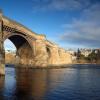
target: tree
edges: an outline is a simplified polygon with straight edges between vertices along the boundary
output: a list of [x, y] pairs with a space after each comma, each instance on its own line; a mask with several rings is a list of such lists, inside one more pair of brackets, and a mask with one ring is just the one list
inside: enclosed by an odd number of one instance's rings
[[81, 54], [81, 52], [79, 48], [78, 47], [77, 54], [77, 58], [79, 61]]
[[88, 60], [91, 62], [96, 62], [97, 58], [97, 55], [99, 54], [95, 53], [95, 50], [93, 50], [91, 54], [88, 55]]

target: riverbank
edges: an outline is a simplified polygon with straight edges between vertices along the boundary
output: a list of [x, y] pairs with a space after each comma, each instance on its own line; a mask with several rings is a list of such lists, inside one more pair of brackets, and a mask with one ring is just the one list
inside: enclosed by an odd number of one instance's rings
[[82, 65], [80, 66], [85, 65], [100, 65], [100, 64], [94, 63], [72, 63], [72, 64], [58, 65], [51, 65], [44, 67], [35, 66], [31, 66], [27, 65], [28, 66], [24, 65], [19, 65], [9, 64], [5, 66], [7, 67], [13, 67], [23, 69], [54, 69], [67, 68], [72, 67], [74, 65]]

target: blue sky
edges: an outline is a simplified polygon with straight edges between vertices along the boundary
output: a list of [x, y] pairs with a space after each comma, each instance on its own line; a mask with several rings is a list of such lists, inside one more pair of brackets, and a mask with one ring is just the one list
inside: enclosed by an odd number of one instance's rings
[[[64, 48], [73, 48], [71, 49], [78, 48], [100, 48], [100, 44], [99, 46], [100, 41], [99, 36], [100, 38], [100, 0], [0, 0], [0, 7], [3, 11], [4, 15], [26, 26], [33, 31], [39, 34], [45, 34], [47, 37], [47, 39], [52, 41]], [[8, 46], [5, 46], [9, 48], [12, 46], [9, 46], [11, 43], [7, 41], [5, 44]]]

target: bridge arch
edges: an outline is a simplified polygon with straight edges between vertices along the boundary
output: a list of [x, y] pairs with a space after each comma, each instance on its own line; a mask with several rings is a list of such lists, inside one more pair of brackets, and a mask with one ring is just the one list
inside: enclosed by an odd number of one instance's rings
[[51, 55], [51, 51], [49, 47], [46, 47], [46, 49], [49, 59]]
[[47, 55], [48, 56], [47, 59], [48, 65], [50, 63], [52, 54], [50, 46], [46, 45], [46, 49]]
[[[17, 37], [21, 37], [21, 39], [25, 40], [30, 46], [32, 50], [33, 48], [33, 46], [29, 38], [29, 37], [22, 33], [23, 34], [13, 33], [9, 33], [5, 35], [4, 34], [3, 41], [6, 41], [4, 40], [9, 39], [13, 42], [11, 39], [11, 38], [16, 36]], [[19, 39], [17, 38], [16, 38], [17, 40]], [[18, 42], [20, 42], [19, 40]], [[15, 44], [15, 46], [16, 46], [16, 45]]]
[[6, 41], [4, 40], [8, 39], [15, 45], [16, 49], [16, 61], [15, 64], [16, 62], [18, 66], [18, 64], [27, 65], [31, 65], [32, 61], [32, 60], [34, 53], [31, 41], [24, 35], [15, 33], [11, 33], [5, 36], [3, 41]]

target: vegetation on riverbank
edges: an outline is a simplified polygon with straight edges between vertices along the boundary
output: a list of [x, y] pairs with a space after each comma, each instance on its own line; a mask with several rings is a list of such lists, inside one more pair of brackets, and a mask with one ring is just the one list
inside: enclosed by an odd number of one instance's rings
[[84, 63], [82, 64], [87, 63], [89, 63], [100, 64], [100, 50], [94, 51], [96, 50], [92, 50], [92, 51], [88, 56], [84, 56], [78, 48], [78, 50], [76, 54], [76, 61], [72, 62], [75, 63]]

